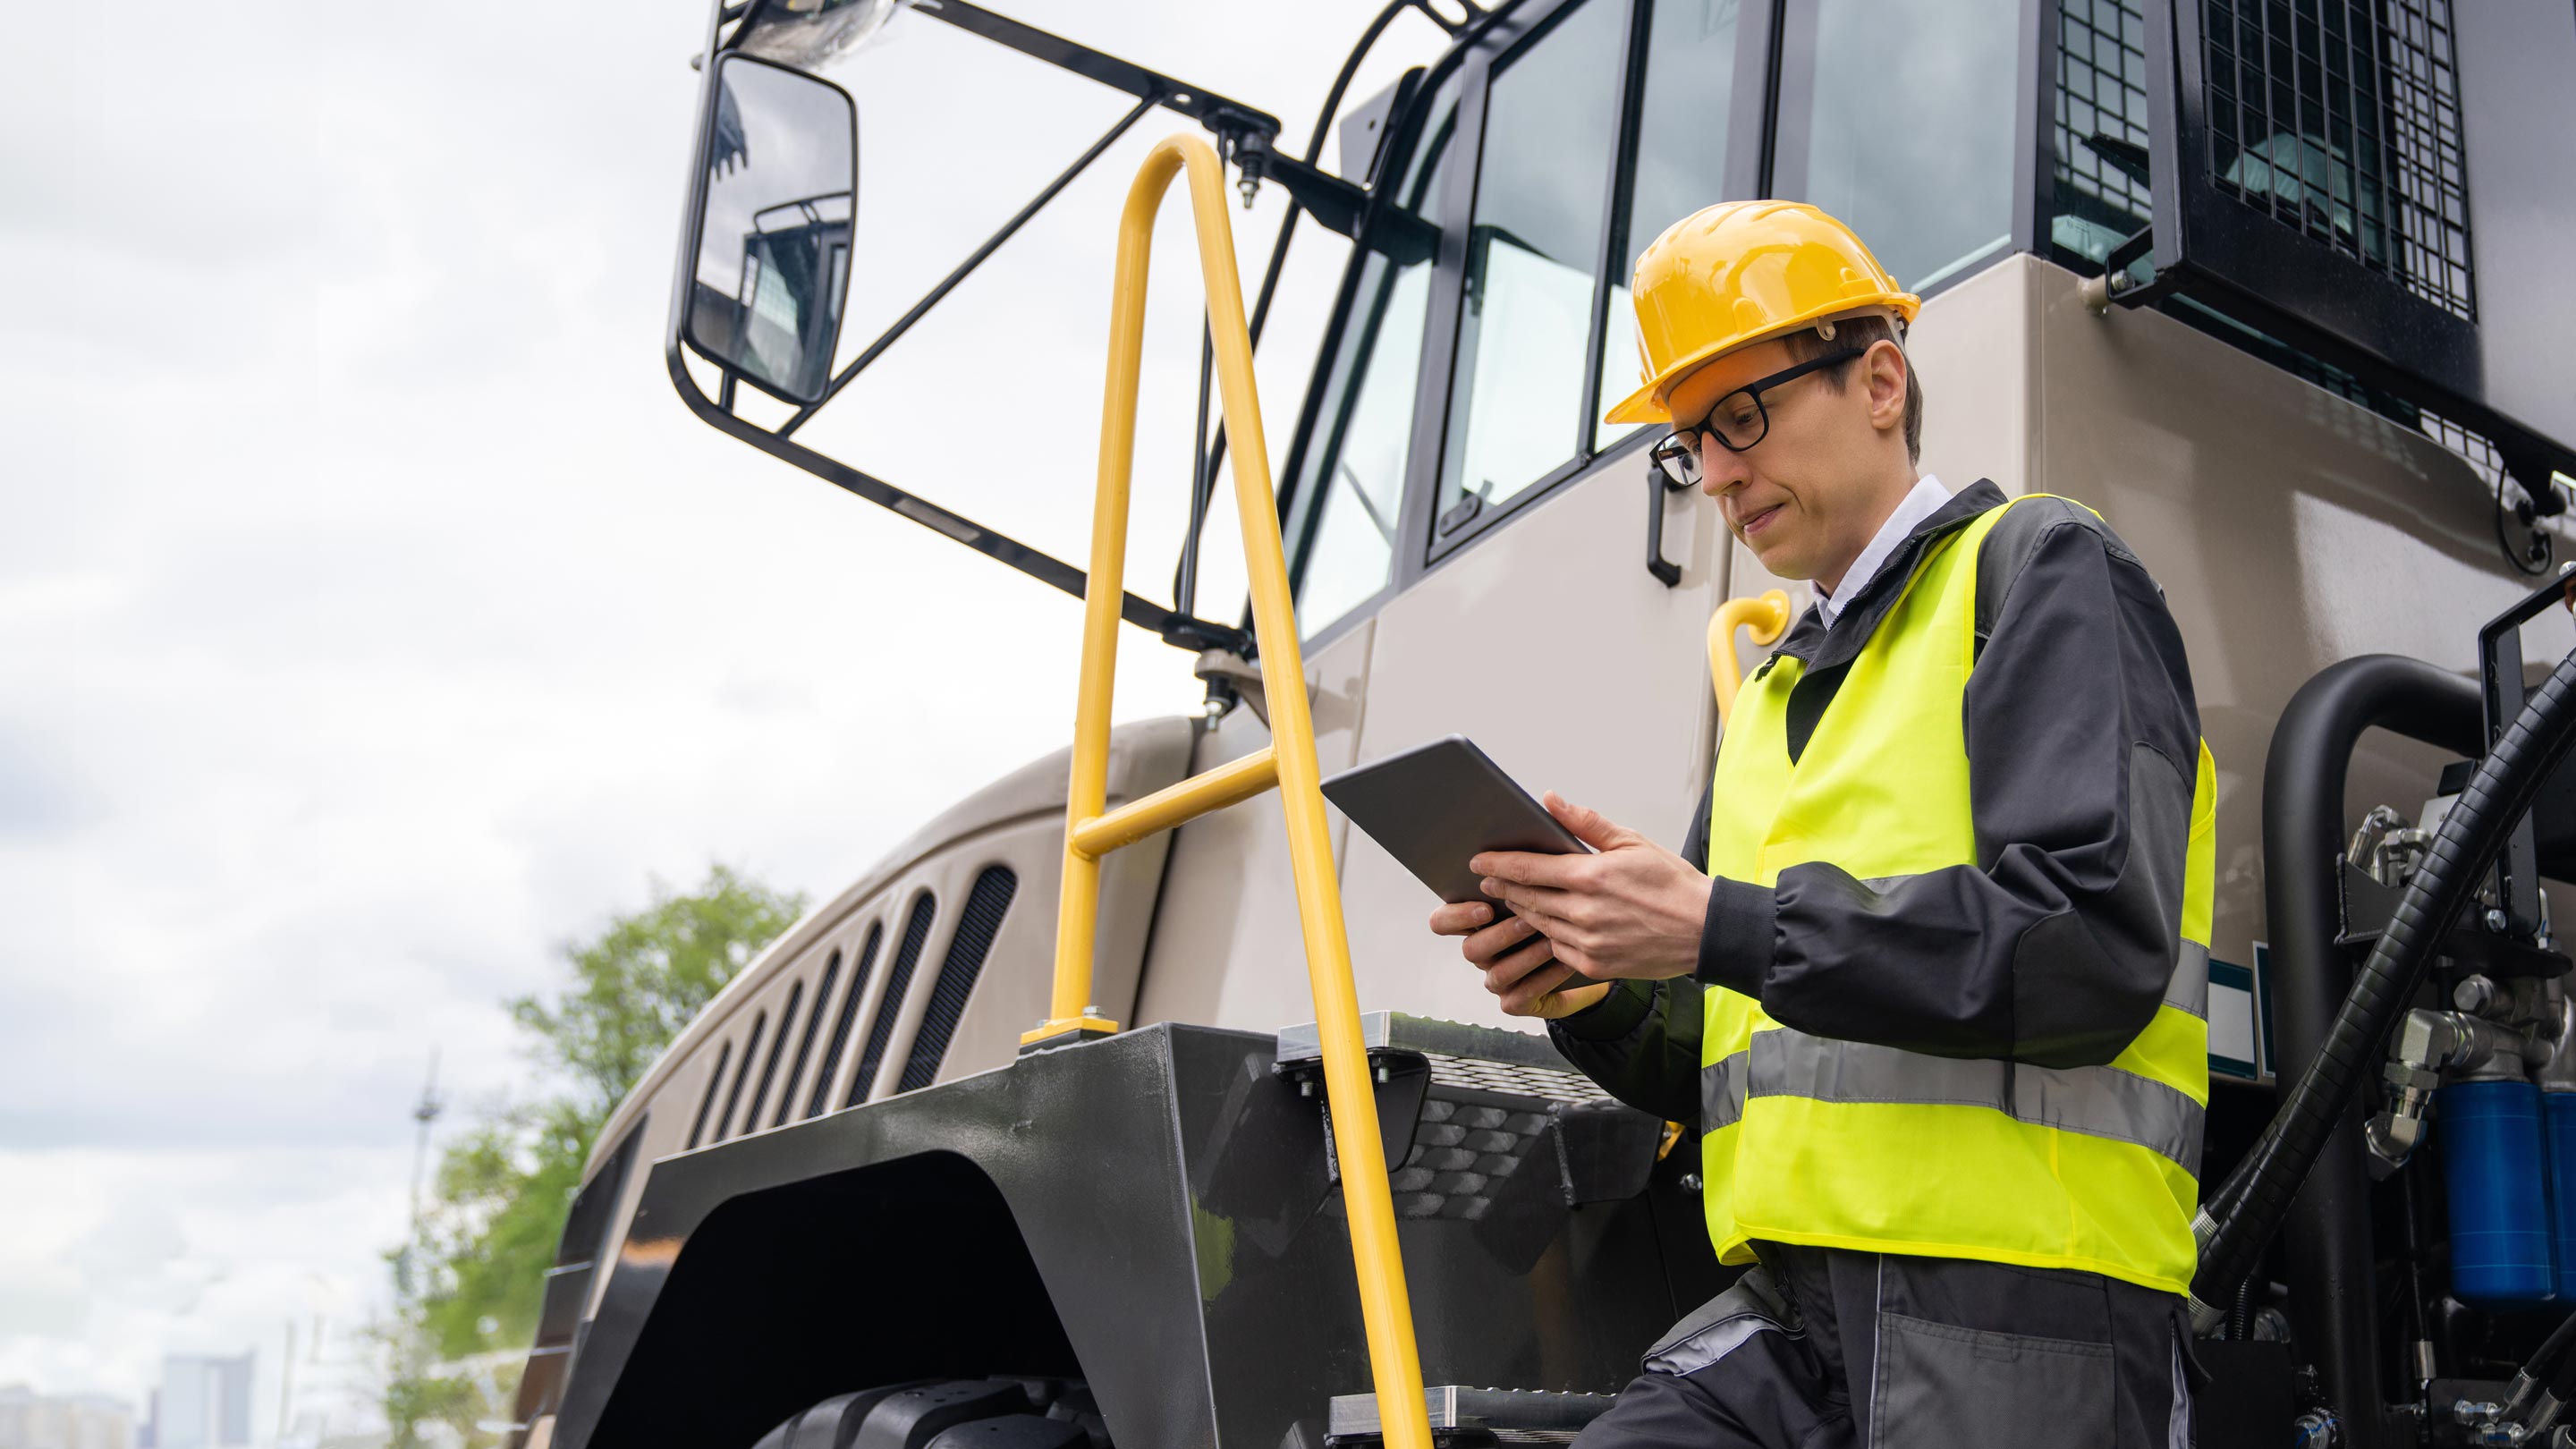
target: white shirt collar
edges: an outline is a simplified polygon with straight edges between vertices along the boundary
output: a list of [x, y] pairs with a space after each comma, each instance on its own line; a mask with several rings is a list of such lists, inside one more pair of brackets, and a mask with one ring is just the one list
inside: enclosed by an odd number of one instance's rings
[[[1894, 551], [1915, 528], [1949, 501], [1951, 494], [1935, 476], [1924, 474], [1888, 517], [1843, 577], [1848, 587], [1843, 597], [1855, 596], [1872, 579]], [[1811, 587], [1821, 622], [1830, 630], [1842, 607], [1832, 592], [1817, 584]]]

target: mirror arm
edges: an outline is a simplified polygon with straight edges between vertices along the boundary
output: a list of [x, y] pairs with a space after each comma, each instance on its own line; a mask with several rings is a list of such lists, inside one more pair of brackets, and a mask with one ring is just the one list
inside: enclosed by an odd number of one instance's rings
[[1356, 239], [1370, 199], [1367, 189], [1276, 149], [1273, 137], [1251, 130], [1221, 132], [1237, 138], [1233, 157], [1247, 180], [1273, 179], [1323, 227], [1343, 237]]
[[1153, 99], [1140, 101], [1073, 162], [834, 377], [820, 399], [799, 408], [777, 431], [780, 437], [791, 436], [892, 345], [1156, 105]]
[[1273, 136], [1281, 126], [1277, 118], [1174, 77], [1170, 77], [1074, 41], [1035, 28], [963, 0], [942, 0], [935, 6], [918, 6], [913, 13], [938, 19], [980, 37], [1152, 103], [1166, 106], [1216, 131], [1219, 116], [1238, 118]]

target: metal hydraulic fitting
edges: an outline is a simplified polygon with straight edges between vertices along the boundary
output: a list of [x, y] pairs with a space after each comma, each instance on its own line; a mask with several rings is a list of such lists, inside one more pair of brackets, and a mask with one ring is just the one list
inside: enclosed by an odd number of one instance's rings
[[2347, 850], [2347, 864], [2369, 875], [2376, 883], [2392, 889], [2402, 887], [2429, 851], [2432, 837], [2428, 830], [2411, 826], [2404, 815], [2385, 804], [2373, 807], [2354, 834]]
[[2458, 1023], [2473, 1019], [2456, 1012], [2439, 1012], [2419, 1008], [2411, 1010], [2399, 1021], [2382, 1075], [2389, 1089], [2388, 1107], [2373, 1117], [2364, 1130], [2372, 1177], [2385, 1178], [2403, 1165], [2424, 1136], [2424, 1115], [2441, 1080], [2440, 1072], [2461, 1048], [2464, 1033]]
[[[2508, 1417], [2508, 1404], [2491, 1401], [2474, 1401], [2465, 1399], [2456, 1400], [2451, 1409], [2452, 1421], [2468, 1430], [2466, 1442], [2479, 1445], [2521, 1445], [2530, 1435], [2524, 1424]], [[2526, 1382], [2518, 1377], [2517, 1385]]]
[[[2424, 1136], [2424, 1116], [2447, 1072], [2462, 1080], [2522, 1080], [2541, 1067], [2554, 1055], [2557, 1032], [2544, 1033], [2540, 1022], [2527, 1032], [2466, 1011], [2440, 1012], [2417, 1007], [2400, 1019], [2382, 1076], [2389, 1089], [2389, 1105], [2365, 1126], [2371, 1175], [2382, 1180], [2401, 1167]], [[2489, 1004], [2498, 999], [2492, 982], [2478, 992], [2469, 989], [2475, 977], [2462, 984], [2462, 994]]]

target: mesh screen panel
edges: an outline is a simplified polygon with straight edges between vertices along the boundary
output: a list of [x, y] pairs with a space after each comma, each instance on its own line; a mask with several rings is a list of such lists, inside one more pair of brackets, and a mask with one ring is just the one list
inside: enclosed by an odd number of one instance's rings
[[[2356, 232], [2354, 208], [2343, 208], [2344, 241], [2397, 239], [2399, 265], [2388, 271], [2417, 294], [2468, 318], [2473, 306], [2449, 0], [2381, 0], [2381, 25], [2370, 25], [2368, 0], [2206, 0], [2204, 23], [2210, 37], [2213, 145], [2217, 145], [2218, 96], [2225, 95], [2227, 136], [2263, 126], [2263, 99], [2282, 96], [2294, 122], [2307, 114], [2344, 136], [2345, 175], [2316, 200], [2353, 195], [2352, 117], [2362, 114], [2361, 149], [2368, 152], [2383, 121], [2395, 159], [2394, 222]], [[2149, 136], [2142, 0], [2059, 0], [2053, 241], [2098, 263], [2120, 238], [2148, 224], [2154, 212], [2150, 187], [2109, 163], [2099, 137], [2145, 149]], [[2192, 314], [2188, 319], [2320, 387], [2423, 432], [2458, 452], [2491, 487], [2502, 469], [2488, 439], [2365, 385], [2348, 373], [2182, 298], [2167, 303]], [[2322, 221], [2332, 233], [2337, 214], [2297, 205], [2299, 166], [2338, 160], [2338, 151], [2285, 139], [2274, 144], [2281, 158], [2235, 152], [2240, 174], [2289, 184], [2288, 200], [2274, 188], [2248, 200], [2296, 225]], [[2251, 33], [2251, 51], [2296, 61], [2286, 70], [2308, 89], [2245, 72], [2237, 46]], [[2352, 104], [2362, 94], [2386, 97], [2386, 103]], [[2343, 88], [2340, 99], [2324, 95], [2327, 81]], [[2376, 179], [2361, 190], [2378, 196]]]
[[2450, 0], [2202, 0], [2208, 179], [2235, 200], [2402, 284], [2407, 290], [2469, 321], [2475, 314]]
[[2058, 86], [2055, 110], [2055, 162], [2059, 208], [2124, 234], [2146, 225], [2153, 212], [2149, 187], [2112, 166], [2088, 140], [2097, 134], [2145, 148], [2148, 135], [2143, 16], [2135, 0], [2062, 0], [2058, 28]]

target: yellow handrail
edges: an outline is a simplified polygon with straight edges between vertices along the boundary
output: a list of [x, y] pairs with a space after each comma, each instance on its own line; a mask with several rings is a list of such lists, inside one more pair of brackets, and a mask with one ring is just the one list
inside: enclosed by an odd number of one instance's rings
[[1755, 597], [1730, 599], [1716, 610], [1709, 627], [1707, 644], [1713, 688], [1722, 726], [1731, 716], [1743, 675], [1733, 636], [1737, 627], [1750, 625], [1753, 643], [1766, 646], [1777, 641], [1790, 620], [1790, 603], [1784, 591], [1775, 588]]
[[[1092, 1038], [1118, 1030], [1090, 1002], [1102, 854], [1276, 785], [1280, 792], [1368, 1348], [1387, 1449], [1431, 1449], [1427, 1409], [1330, 843], [1303, 667], [1257, 395], [1222, 164], [1207, 141], [1183, 133], [1164, 140], [1149, 153], [1129, 192], [1121, 219], [1067, 815], [1051, 1018], [1021, 1039], [1025, 1049], [1062, 1037]], [[1232, 441], [1236, 498], [1249, 575], [1254, 631], [1274, 744], [1267, 750], [1195, 777], [1111, 812], [1105, 811], [1110, 725], [1152, 225], [1172, 178], [1187, 170], [1223, 416]]]

